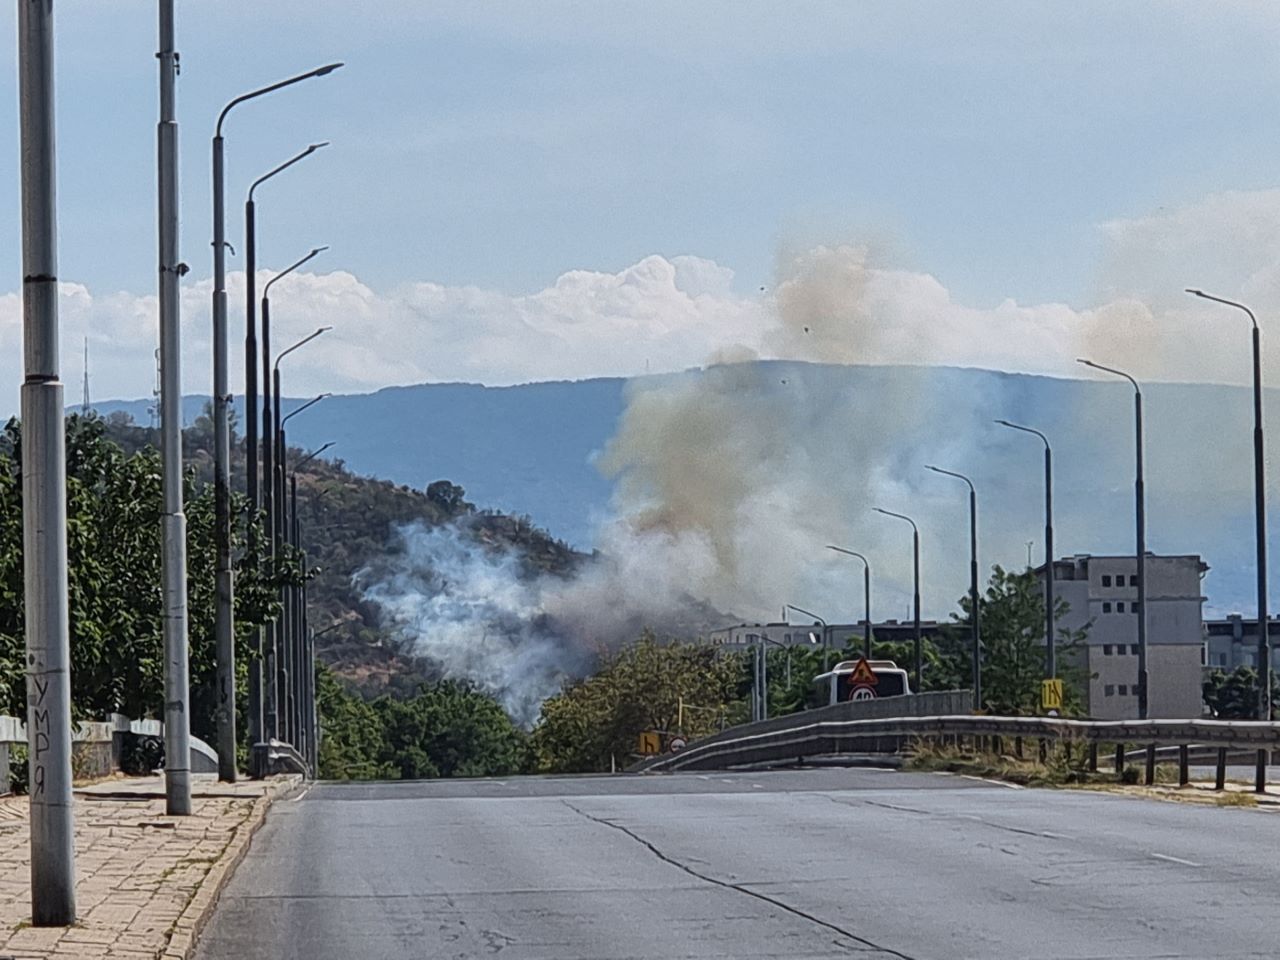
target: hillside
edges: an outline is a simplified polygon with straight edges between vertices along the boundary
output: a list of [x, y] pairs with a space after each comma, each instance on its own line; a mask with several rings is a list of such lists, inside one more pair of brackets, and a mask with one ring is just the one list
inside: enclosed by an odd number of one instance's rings
[[[315, 574], [307, 589], [310, 623], [316, 632], [318, 656], [362, 693], [411, 692], [421, 681], [438, 679], [439, 666], [416, 654], [402, 635], [389, 624], [380, 606], [369, 601], [359, 582], [360, 571], [395, 565], [406, 547], [396, 531], [411, 527], [456, 531], [459, 539], [491, 554], [517, 556], [522, 577], [566, 576], [586, 557], [536, 527], [530, 519], [475, 507], [461, 487], [442, 479], [418, 488], [359, 475], [341, 461], [315, 458], [297, 470], [298, 506], [303, 545]], [[185, 462], [203, 483], [212, 478], [210, 423], [205, 415], [196, 415], [184, 434]], [[108, 435], [129, 453], [158, 441], [155, 430], [132, 423], [126, 413], [118, 412], [107, 416]], [[238, 437], [233, 447], [233, 487], [244, 489], [243, 444]], [[290, 448], [289, 463], [299, 462], [308, 451]]]

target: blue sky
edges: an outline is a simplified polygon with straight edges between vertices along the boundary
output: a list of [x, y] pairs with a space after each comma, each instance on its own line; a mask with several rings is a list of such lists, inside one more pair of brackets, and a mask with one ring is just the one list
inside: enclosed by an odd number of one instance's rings
[[[227, 126], [231, 237], [240, 236], [239, 204], [249, 181], [312, 140], [332, 139], [333, 146], [262, 190], [260, 265], [280, 267], [319, 242], [334, 245], [316, 270], [348, 272], [377, 297], [415, 283], [521, 298], [547, 291], [569, 270], [616, 276], [651, 256], [702, 258], [730, 272], [726, 295], [747, 299], [780, 282], [791, 256], [819, 245], [872, 244], [878, 264], [931, 276], [965, 307], [1060, 303], [1085, 311], [1129, 290], [1102, 225], [1174, 212], [1225, 191], [1270, 191], [1280, 140], [1275, 99], [1280, 14], [1268, 3], [847, 2], [843, 3], [471, 3], [179, 0], [184, 255], [193, 268], [188, 290], [209, 276], [209, 136], [219, 106], [239, 92], [336, 58], [346, 70], [238, 109]], [[154, 288], [155, 5], [149, 0], [57, 0], [62, 276], [95, 297], [98, 334], [108, 321], [100, 300], [118, 292], [145, 298]], [[16, 97], [12, 43], [6, 45], [0, 106], [0, 220], [17, 223]], [[141, 393], [149, 383], [149, 353], [116, 357], [104, 342], [99, 367], [107, 391]], [[419, 378], [449, 379], [443, 366], [403, 368], [389, 355], [386, 369], [347, 389]], [[18, 231], [0, 231], [0, 258], [17, 290]], [[494, 367], [494, 382], [540, 374]], [[13, 37], [13, 5], [0, 9], [0, 28]], [[482, 361], [459, 370], [470, 379], [487, 379]], [[1249, 278], [1225, 271], [1220, 282], [1236, 289]]]

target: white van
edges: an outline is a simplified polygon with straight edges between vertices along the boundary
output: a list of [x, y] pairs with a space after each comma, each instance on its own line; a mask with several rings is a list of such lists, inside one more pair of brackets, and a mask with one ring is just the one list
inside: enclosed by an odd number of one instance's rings
[[810, 707], [825, 706], [852, 700], [865, 700], [906, 695], [911, 693], [907, 671], [897, 666], [896, 662], [885, 660], [859, 660], [840, 661], [833, 669], [815, 677], [809, 700]]

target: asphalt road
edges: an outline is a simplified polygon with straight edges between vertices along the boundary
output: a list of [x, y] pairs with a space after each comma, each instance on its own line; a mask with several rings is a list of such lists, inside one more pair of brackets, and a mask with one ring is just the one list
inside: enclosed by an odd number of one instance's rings
[[1267, 812], [1188, 805], [1074, 791], [1021, 790], [954, 776], [829, 769], [763, 773], [470, 781], [315, 786], [299, 800], [277, 804], [228, 887], [199, 946], [199, 960], [390, 960], [499, 957], [503, 960], [584, 960], [588, 958], [886, 958], [1008, 960], [1131, 958], [1272, 958], [1279, 952], [1274, 925], [1280, 890], [1280, 817]]

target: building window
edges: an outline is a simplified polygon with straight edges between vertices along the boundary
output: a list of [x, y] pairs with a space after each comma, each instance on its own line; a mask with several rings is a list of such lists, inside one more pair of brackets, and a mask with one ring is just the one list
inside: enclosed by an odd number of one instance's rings
[[1120, 684], [1118, 688], [1119, 695], [1124, 696], [1128, 696], [1128, 686], [1124, 684]]
[[1138, 613], [1140, 609], [1140, 605], [1137, 601], [1133, 601], [1130, 605], [1130, 609], [1134, 614]]
[[1139, 652], [1139, 644], [1132, 644], [1130, 647], [1130, 654], [1136, 656]]
[[785, 636], [785, 642], [789, 644], [791, 643], [793, 638], [791, 633], [787, 633]]
[[1101, 579], [1103, 587], [1110, 587], [1112, 584], [1112, 577], [1109, 575], [1103, 575]]
[[1138, 577], [1135, 573], [1135, 575], [1130, 575], [1129, 580], [1129, 585], [1135, 587], [1138, 585]]
[[1111, 656], [1113, 653], [1113, 646], [1108, 644], [1103, 646], [1103, 652], [1104, 656]]
[[1111, 697], [1115, 695], [1115, 686], [1112, 684], [1106, 684], [1105, 687], [1105, 697]]
[[1103, 614], [1112, 612], [1112, 604], [1109, 602], [1103, 602], [1102, 606], [1102, 610]]
[[1120, 601], [1116, 603], [1116, 611], [1119, 613], [1125, 613], [1125, 601]]

